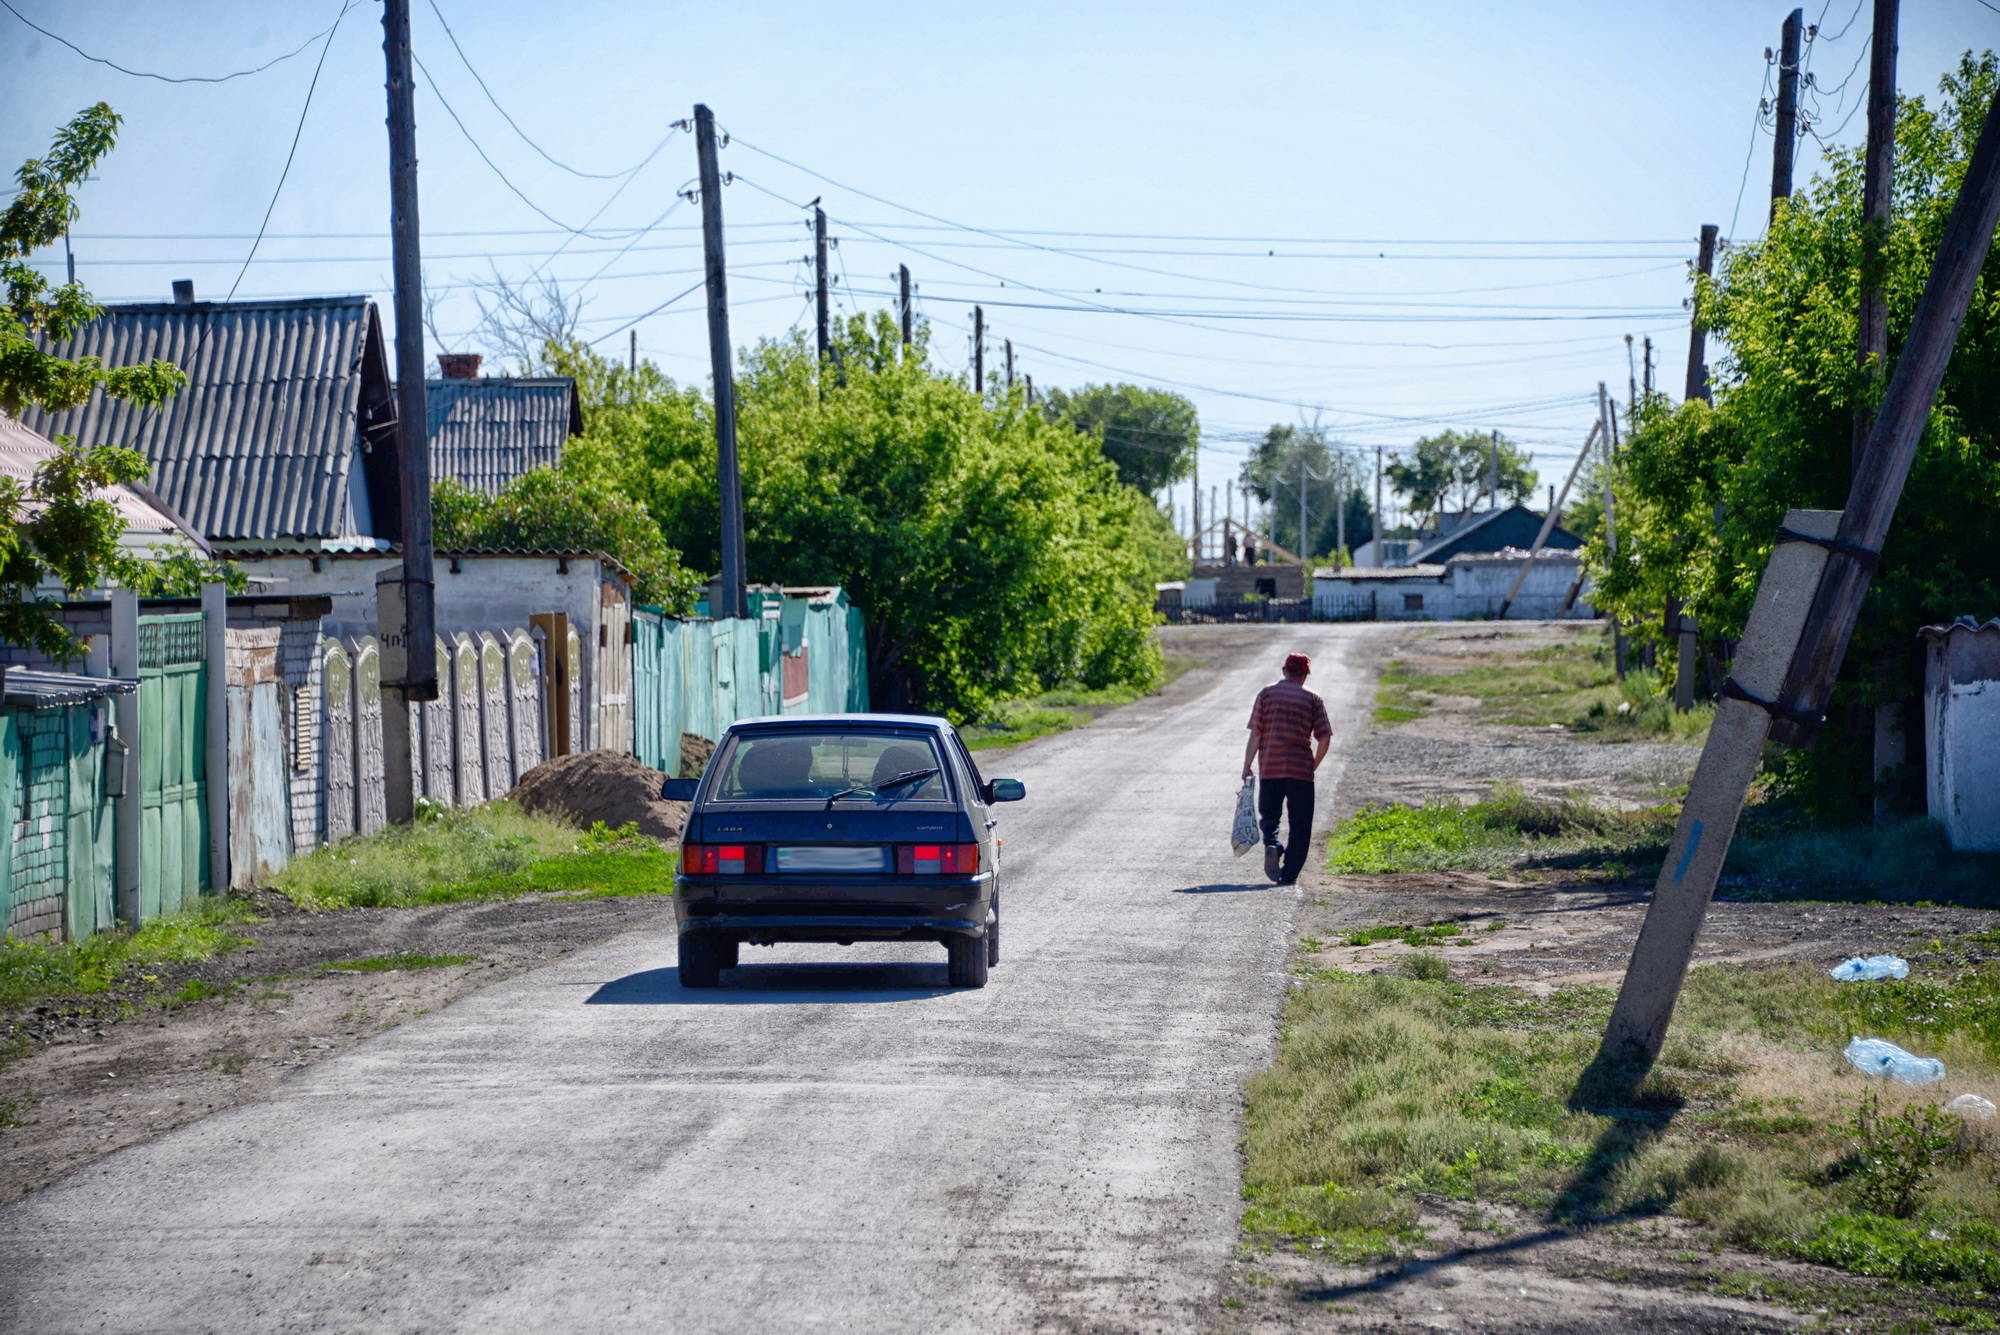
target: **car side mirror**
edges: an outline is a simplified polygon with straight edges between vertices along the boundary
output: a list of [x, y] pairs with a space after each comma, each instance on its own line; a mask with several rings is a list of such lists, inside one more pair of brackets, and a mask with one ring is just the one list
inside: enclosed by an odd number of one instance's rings
[[1026, 797], [1026, 787], [1022, 781], [1014, 779], [997, 778], [990, 781], [988, 785], [989, 800], [994, 803], [1018, 801]]
[[662, 800], [689, 802], [694, 801], [699, 785], [699, 779], [667, 778], [663, 784], [661, 794]]

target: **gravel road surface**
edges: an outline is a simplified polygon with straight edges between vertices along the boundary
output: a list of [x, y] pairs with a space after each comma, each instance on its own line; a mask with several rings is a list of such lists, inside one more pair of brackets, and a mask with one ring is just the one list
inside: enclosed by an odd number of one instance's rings
[[[1003, 811], [1006, 955], [984, 991], [947, 991], [940, 947], [751, 947], [723, 991], [691, 994], [677, 986], [670, 933], [637, 931], [469, 997], [296, 1075], [268, 1102], [219, 1114], [122, 1151], [0, 1211], [0, 1330], [97, 1331], [1162, 1331], [1206, 1328], [1237, 1232], [1239, 1081], [1269, 1056], [1296, 892], [1266, 887], [1253, 860], [1231, 858], [1224, 838], [1249, 699], [1287, 648], [1307, 648], [1343, 739], [1367, 702], [1370, 661], [1393, 626], [1273, 626], [1268, 648], [1188, 675], [1166, 693], [988, 766], [1027, 780], [1029, 800]], [[1321, 775], [1323, 804], [1344, 761], [1338, 751]]]

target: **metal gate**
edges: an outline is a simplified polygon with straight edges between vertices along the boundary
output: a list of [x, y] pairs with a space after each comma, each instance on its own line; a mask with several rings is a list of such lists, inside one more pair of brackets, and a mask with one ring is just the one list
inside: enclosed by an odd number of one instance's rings
[[201, 612], [139, 618], [141, 808], [140, 911], [142, 922], [180, 908], [208, 888], [205, 717], [212, 672], [205, 660], [205, 618]]

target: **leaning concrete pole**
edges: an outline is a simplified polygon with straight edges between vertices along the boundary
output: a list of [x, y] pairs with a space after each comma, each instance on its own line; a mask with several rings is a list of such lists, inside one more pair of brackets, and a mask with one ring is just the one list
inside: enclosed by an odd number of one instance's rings
[[1810, 744], [1818, 726], [1908, 473], [2000, 217], [2000, 95], [1985, 120], [1932, 268], [1842, 511], [1792, 511], [1781, 528], [1662, 870], [1600, 1051], [1600, 1060], [1649, 1062], [1657, 1057], [1738, 817], [1767, 739], [1790, 745]]

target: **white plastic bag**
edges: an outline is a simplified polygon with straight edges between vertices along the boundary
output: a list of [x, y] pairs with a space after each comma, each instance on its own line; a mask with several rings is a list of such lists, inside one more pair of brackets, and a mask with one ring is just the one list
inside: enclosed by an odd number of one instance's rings
[[1231, 839], [1233, 852], [1239, 857], [1251, 848], [1258, 846], [1262, 842], [1256, 807], [1254, 779], [1246, 778], [1239, 793], [1233, 825]]

